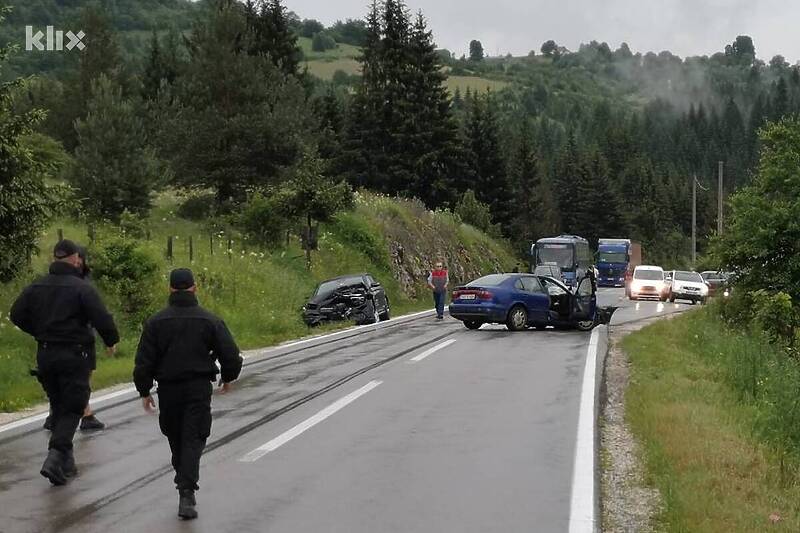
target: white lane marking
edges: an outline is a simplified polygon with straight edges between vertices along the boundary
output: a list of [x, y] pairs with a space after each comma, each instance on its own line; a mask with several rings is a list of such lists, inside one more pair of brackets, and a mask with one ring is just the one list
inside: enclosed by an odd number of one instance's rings
[[363, 387], [343, 397], [314, 415], [275, 438], [248, 453], [239, 459], [239, 462], [253, 462], [290, 441], [324, 420], [365, 394], [380, 385], [383, 381], [372, 381]]
[[581, 395], [575, 456], [574, 463], [570, 506], [569, 527], [569, 533], [593, 533], [595, 529], [595, 456], [594, 452], [595, 392], [596, 367], [599, 336], [599, 330], [595, 329], [592, 333], [587, 353]]
[[450, 339], [439, 344], [434, 346], [410, 359], [410, 362], [419, 362], [423, 360], [434, 353], [456, 342], [456, 339]]
[[[289, 348], [332, 337], [339, 335], [343, 336], [348, 333], [356, 332], [368, 328], [376, 328], [380, 323], [381, 327], [401, 321], [405, 321], [423, 315], [432, 313], [436, 310], [434, 309], [399, 316], [376, 324], [357, 326], [350, 328], [274, 346], [262, 349], [250, 350], [241, 354], [246, 359], [261, 357], [278, 350]], [[1, 426], [0, 427], [0, 434], [35, 422], [42, 421], [49, 415], [48, 411], [34, 415], [28, 416]], [[131, 387], [95, 398], [91, 397], [90, 401], [92, 404], [99, 403], [136, 391], [135, 387]]]
[[[0, 433], [2, 433], [40, 421], [43, 421], [50, 413], [46, 411], [41, 413], [20, 419], [9, 423], [0, 427]], [[123, 396], [133, 393], [136, 391], [135, 387], [130, 387], [100, 396], [90, 398], [90, 402], [93, 406]]]
[[348, 333], [356, 332], [364, 329], [375, 328], [379, 325], [382, 327], [401, 321], [405, 321], [412, 318], [434, 312], [435, 309], [408, 314], [393, 318], [389, 320], [372, 324], [366, 324], [345, 329], [322, 335], [315, 336], [300, 340], [278, 345], [264, 350], [259, 350], [251, 356], [262, 355], [269, 352], [301, 345], [327, 338]]

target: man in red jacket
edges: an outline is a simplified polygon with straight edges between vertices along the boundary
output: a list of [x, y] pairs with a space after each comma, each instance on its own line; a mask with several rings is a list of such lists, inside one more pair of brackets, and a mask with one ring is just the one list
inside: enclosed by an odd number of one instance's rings
[[438, 319], [443, 320], [444, 307], [446, 298], [447, 289], [449, 281], [448, 272], [443, 266], [443, 262], [439, 261], [435, 265], [435, 269], [429, 274], [427, 282], [432, 291]]

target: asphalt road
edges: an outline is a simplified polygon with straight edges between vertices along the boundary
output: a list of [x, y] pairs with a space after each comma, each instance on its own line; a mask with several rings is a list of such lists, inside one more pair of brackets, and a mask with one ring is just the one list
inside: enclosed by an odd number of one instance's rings
[[[75, 453], [80, 475], [65, 487], [52, 487], [39, 474], [48, 436], [39, 422], [0, 432], [0, 533], [49, 531], [90, 532], [126, 531], [313, 532], [566, 531], [570, 513], [570, 495], [582, 376], [590, 333], [548, 330], [513, 333], [498, 325], [471, 332], [451, 318], [443, 322], [427, 317], [384, 329], [362, 329], [362, 334], [312, 347], [283, 348], [249, 360], [235, 392], [214, 398], [212, 435], [202, 462], [197, 521], [179, 522], [167, 442], [159, 432], [156, 418], [145, 414], [133, 395], [122, 396], [97, 413], [109, 426], [96, 434], [78, 434]], [[621, 289], [600, 289], [600, 305], [621, 305], [611, 324], [682, 311], [689, 306], [620, 300]]]

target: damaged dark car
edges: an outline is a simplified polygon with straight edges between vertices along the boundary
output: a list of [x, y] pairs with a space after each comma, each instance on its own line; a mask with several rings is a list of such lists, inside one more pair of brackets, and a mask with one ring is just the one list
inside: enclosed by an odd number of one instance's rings
[[310, 326], [316, 326], [325, 322], [353, 320], [358, 325], [375, 323], [390, 319], [390, 303], [383, 286], [368, 273], [342, 276], [324, 281], [317, 287], [314, 293], [303, 308], [303, 321]]

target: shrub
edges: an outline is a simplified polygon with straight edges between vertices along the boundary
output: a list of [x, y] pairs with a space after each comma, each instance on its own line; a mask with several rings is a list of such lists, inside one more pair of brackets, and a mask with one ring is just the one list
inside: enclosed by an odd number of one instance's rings
[[140, 246], [140, 242], [128, 237], [115, 237], [99, 245], [91, 250], [93, 277], [100, 287], [116, 299], [119, 307], [127, 318], [138, 324], [155, 311], [157, 298], [154, 291], [158, 284], [158, 261]]
[[339, 241], [352, 247], [364, 255], [375, 265], [385, 270], [389, 270], [388, 250], [387, 246], [380, 237], [376, 236], [377, 232], [373, 231], [361, 220], [348, 214], [340, 214], [336, 218], [333, 224], [334, 231]]
[[746, 327], [750, 325], [753, 318], [753, 298], [749, 292], [742, 290], [735, 290], [729, 298], [720, 300], [717, 305], [719, 310], [720, 317], [730, 326], [735, 327]]
[[145, 237], [147, 232], [146, 223], [143, 218], [125, 209], [120, 217], [120, 228], [123, 235], [135, 239], [141, 239]]
[[463, 195], [455, 208], [455, 213], [463, 222], [483, 231], [488, 234], [497, 237], [500, 235], [499, 226], [493, 225], [489, 206], [479, 201], [472, 190], [467, 190]]
[[753, 312], [754, 316], [754, 325], [765, 334], [771, 342], [784, 342], [790, 345], [794, 339], [795, 313], [790, 296], [784, 292], [770, 293], [762, 289], [754, 292], [752, 296], [754, 304]]
[[331, 36], [324, 32], [318, 32], [313, 36], [312, 41], [312, 50], [316, 52], [323, 52], [328, 50], [335, 49], [337, 46], [336, 42]]
[[202, 221], [214, 215], [216, 198], [214, 194], [208, 193], [190, 197], [180, 205], [177, 211], [178, 216], [189, 220], [198, 221]]
[[236, 223], [249, 237], [266, 246], [274, 247], [280, 244], [283, 240], [290, 223], [282, 206], [280, 198], [273, 196], [265, 196], [260, 193], [255, 193], [248, 201], [237, 218]]

